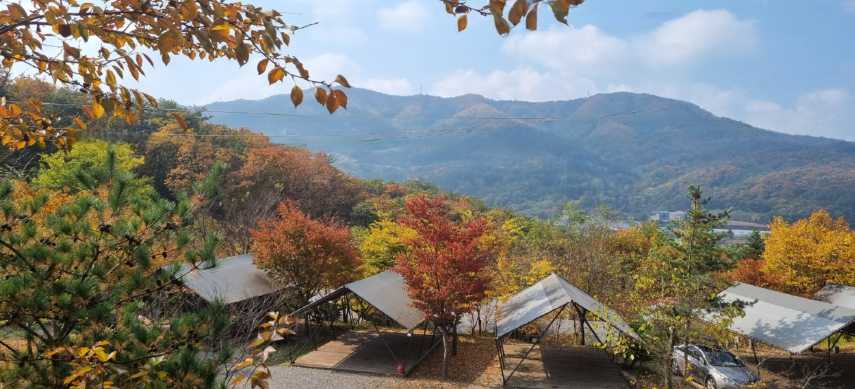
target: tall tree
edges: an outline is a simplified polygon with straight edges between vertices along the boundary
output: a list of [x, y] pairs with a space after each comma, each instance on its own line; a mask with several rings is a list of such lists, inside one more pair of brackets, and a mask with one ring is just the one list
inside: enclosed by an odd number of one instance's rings
[[294, 301], [297, 307], [307, 304], [311, 298], [324, 289], [337, 287], [353, 278], [360, 263], [357, 251], [353, 246], [349, 229], [330, 221], [326, 223], [312, 219], [298, 209], [294, 203], [284, 202], [278, 206], [277, 216], [260, 222], [257, 228], [251, 231], [254, 260], [257, 265], [268, 272], [279, 283], [294, 289], [298, 301]]
[[[209, 387], [217, 384], [220, 366], [228, 361], [229, 354], [209, 347], [213, 339], [223, 336], [228, 324], [225, 310], [217, 304], [198, 312], [172, 315], [148, 308], [156, 295], [176, 278], [177, 267], [161, 272], [161, 266], [186, 260], [195, 263], [212, 260], [216, 239], [191, 239], [188, 227], [192, 221], [192, 209], [187, 202], [176, 204], [158, 198], [153, 191], [128, 191], [133, 174], [121, 174], [115, 149], [110, 148], [102, 169], [96, 169], [76, 183], [55, 188], [35, 187], [23, 182], [3, 181], [0, 185], [0, 267], [3, 271], [0, 287], [0, 350], [3, 366], [0, 382], [11, 387], [41, 387], [140, 386]], [[55, 166], [49, 165], [47, 175]]]
[[447, 376], [448, 358], [448, 337], [456, 332], [456, 326], [461, 316], [472, 310], [473, 306], [483, 300], [491, 278], [485, 267], [493, 261], [494, 254], [490, 248], [482, 244], [482, 239], [487, 231], [487, 222], [481, 218], [466, 220], [455, 219], [445, 199], [440, 197], [414, 196], [406, 200], [406, 211], [401, 220], [402, 224], [416, 231], [417, 235], [408, 241], [409, 250], [398, 257], [395, 269], [403, 276], [408, 286], [408, 292], [415, 305], [424, 312], [441, 334], [443, 345], [443, 376]]
[[776, 275], [780, 288], [790, 292], [810, 296], [828, 283], [855, 285], [855, 235], [842, 217], [835, 219], [828, 211], [820, 210], [815, 212], [808, 218], [789, 223], [778, 217], [770, 224], [771, 231], [765, 242], [766, 246], [763, 257], [765, 261], [764, 273]]
[[[717, 277], [718, 272], [728, 269], [731, 263], [721, 251], [720, 243], [724, 236], [714, 230], [726, 222], [729, 212], [715, 213], [704, 208], [709, 199], [704, 198], [700, 188], [692, 186], [688, 189], [691, 206], [684, 220], [669, 226], [670, 238], [659, 244], [655, 244], [634, 274], [635, 290], [631, 297], [636, 305], [642, 308], [639, 315], [645, 329], [641, 333], [648, 351], [652, 354], [667, 388], [672, 388], [672, 366], [673, 347], [680, 342], [688, 342], [699, 339], [701, 334], [707, 337], [723, 336], [728, 320], [738, 313], [738, 308], [719, 302], [716, 296], [727, 284]], [[709, 325], [702, 324], [704, 318], [717, 313], [718, 320]]]

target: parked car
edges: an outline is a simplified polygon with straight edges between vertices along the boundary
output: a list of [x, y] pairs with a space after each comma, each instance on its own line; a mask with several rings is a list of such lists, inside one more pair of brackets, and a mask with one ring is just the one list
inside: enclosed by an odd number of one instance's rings
[[[695, 381], [711, 389], [740, 388], [757, 382], [758, 378], [741, 360], [728, 351], [700, 345], [689, 344], [676, 346], [673, 351], [673, 366], [676, 373], [681, 374], [687, 371], [689, 375], [693, 377]], [[688, 370], [684, 369], [686, 361], [688, 364]]]

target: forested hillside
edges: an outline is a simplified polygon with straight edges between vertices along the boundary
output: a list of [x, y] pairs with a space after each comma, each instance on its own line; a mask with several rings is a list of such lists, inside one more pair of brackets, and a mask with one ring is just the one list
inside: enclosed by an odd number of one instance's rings
[[240, 100], [207, 105], [212, 121], [235, 127], [245, 127], [268, 134], [274, 142], [304, 145], [311, 149], [330, 153], [338, 166], [357, 176], [395, 180], [420, 179], [439, 185], [443, 189], [474, 195], [493, 205], [508, 207], [539, 216], [553, 215], [567, 200], [579, 200], [588, 208], [602, 203], [629, 215], [640, 216], [662, 209], [686, 209], [685, 188], [690, 184], [701, 184], [715, 200], [710, 206], [718, 208], [733, 207], [736, 217], [767, 221], [771, 216], [802, 217], [821, 207], [851, 218], [855, 217], [855, 198], [847, 189], [855, 185], [855, 144], [843, 141], [775, 133], [715, 115], [689, 103], [649, 95], [625, 93], [604, 94], [578, 100], [536, 103], [491, 100], [477, 95], [443, 98], [423, 95], [402, 97], [355, 89], [351, 92], [348, 109], [331, 117], [318, 107], [293, 108], [287, 95], [255, 101]]

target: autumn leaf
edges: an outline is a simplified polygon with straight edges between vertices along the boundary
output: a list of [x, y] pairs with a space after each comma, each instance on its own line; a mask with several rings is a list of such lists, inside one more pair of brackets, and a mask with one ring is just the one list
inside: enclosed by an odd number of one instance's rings
[[303, 93], [302, 89], [298, 86], [294, 85], [291, 90], [290, 96], [291, 100], [295, 107], [299, 106], [302, 103], [303, 99]]
[[347, 88], [349, 88], [351, 87], [349, 83], [345, 77], [339, 74], [336, 78], [335, 81], [336, 82], [343, 86]]
[[257, 70], [259, 75], [263, 74], [265, 72], [269, 62], [269, 60], [265, 58], [265, 59], [260, 60], [257, 65]]
[[280, 67], [276, 67], [268, 73], [268, 78], [269, 84], [273, 84], [278, 81], [282, 80], [286, 74], [285, 70], [284, 69]]
[[516, 0], [509, 13], [508, 19], [515, 27], [522, 19], [522, 18], [526, 13], [528, 9], [528, 0]]
[[461, 15], [460, 15], [457, 21], [457, 28], [458, 32], [464, 31], [466, 28], [468, 23], [467, 14], [463, 14]]
[[527, 30], [532, 31], [537, 31], [538, 9], [539, 2], [532, 7], [531, 11], [527, 14], [526, 19], [526, 26]]
[[324, 88], [318, 87], [317, 87], [315, 91], [315, 95], [314, 95], [317, 102], [321, 105], [325, 105], [326, 103], [327, 96], [327, 92]]

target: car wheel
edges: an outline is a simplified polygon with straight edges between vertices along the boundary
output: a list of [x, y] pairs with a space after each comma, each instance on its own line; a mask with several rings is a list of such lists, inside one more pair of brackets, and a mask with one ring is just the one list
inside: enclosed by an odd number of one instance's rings
[[705, 388], [708, 389], [716, 389], [717, 387], [717, 386], [714, 379], [712, 377], [708, 377], [705, 383]]

